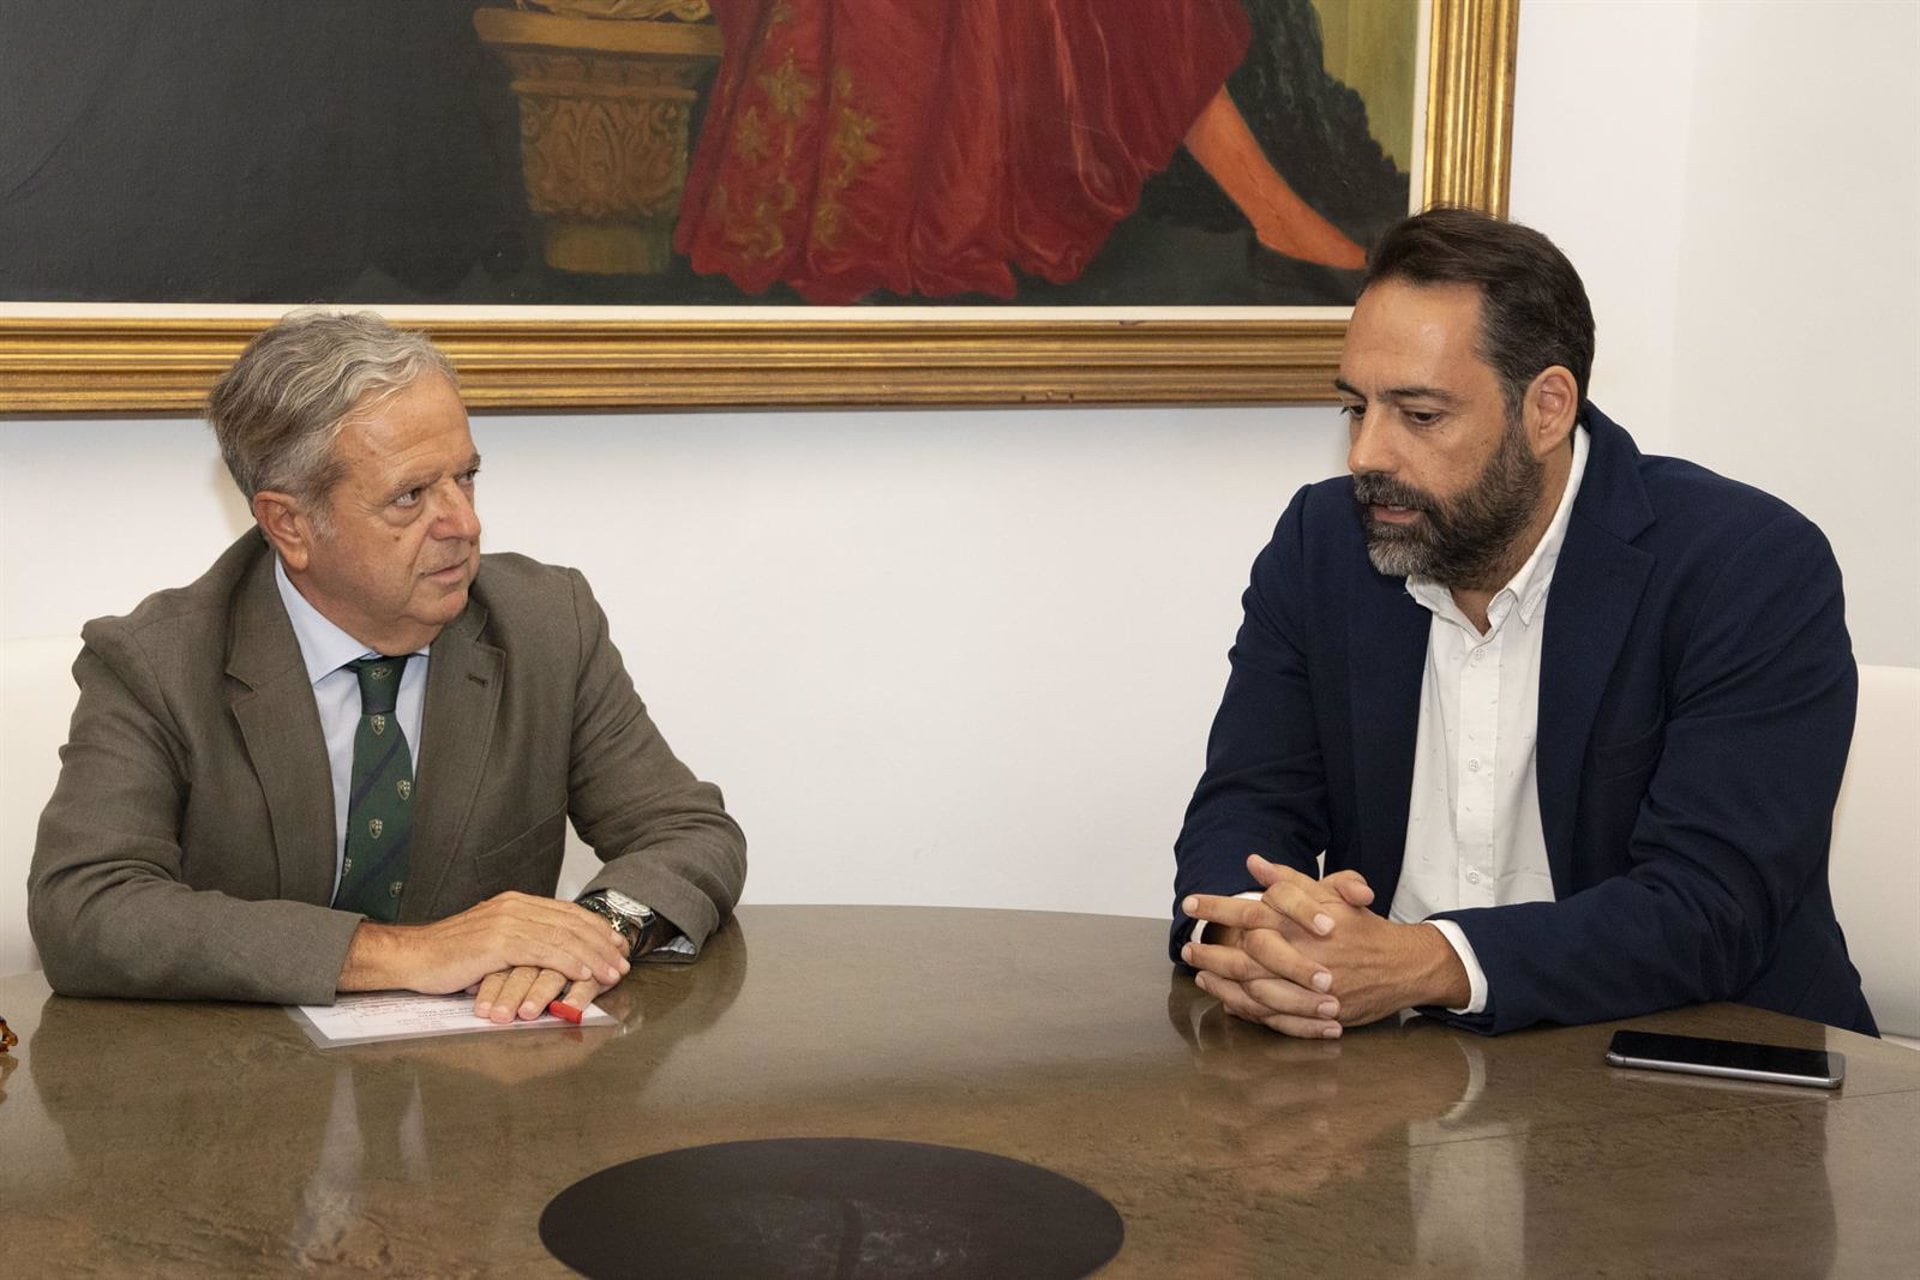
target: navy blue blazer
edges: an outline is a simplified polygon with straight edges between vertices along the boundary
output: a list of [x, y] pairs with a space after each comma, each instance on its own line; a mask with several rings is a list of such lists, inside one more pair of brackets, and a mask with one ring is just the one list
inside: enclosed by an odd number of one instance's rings
[[[1834, 914], [1826, 878], [1831, 819], [1852, 732], [1857, 686], [1837, 565], [1820, 530], [1779, 500], [1680, 460], [1641, 455], [1625, 431], [1587, 404], [1591, 451], [1547, 600], [1537, 730], [1538, 801], [1557, 901], [1452, 911], [1489, 979], [1486, 1011], [1449, 1019], [1482, 1032], [1613, 1019], [1686, 1004], [1729, 999], [1872, 1034], [1876, 1030]], [[1384, 914], [1395, 896], [1405, 840], [1430, 613], [1370, 563], [1348, 478], [1302, 488], [1254, 565], [1226, 690], [1209, 739], [1206, 766], [1177, 841], [1173, 955], [1192, 930], [1177, 904], [1189, 892], [1232, 894], [1254, 887], [1243, 861], [1253, 851], [1311, 874], [1323, 849], [1326, 872], [1352, 867], [1366, 877]]]

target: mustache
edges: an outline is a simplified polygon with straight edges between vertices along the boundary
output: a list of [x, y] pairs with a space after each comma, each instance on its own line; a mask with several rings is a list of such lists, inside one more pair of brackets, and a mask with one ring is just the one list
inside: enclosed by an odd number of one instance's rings
[[1352, 476], [1353, 494], [1356, 502], [1363, 506], [1379, 505], [1401, 507], [1424, 512], [1433, 512], [1438, 505], [1433, 496], [1424, 491], [1396, 480], [1382, 473], [1361, 473]]

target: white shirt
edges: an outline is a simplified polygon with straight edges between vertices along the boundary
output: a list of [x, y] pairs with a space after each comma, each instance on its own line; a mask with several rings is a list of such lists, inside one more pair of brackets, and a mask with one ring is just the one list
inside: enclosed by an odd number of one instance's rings
[[[1466, 618], [1447, 588], [1425, 578], [1409, 577], [1406, 591], [1432, 614], [1421, 694], [1414, 768], [1402, 868], [1388, 918], [1418, 923], [1441, 911], [1555, 899], [1539, 810], [1536, 753], [1541, 657], [1549, 590], [1589, 451], [1588, 432], [1575, 427], [1570, 475], [1551, 522], [1526, 563], [1489, 602], [1485, 635]], [[1487, 979], [1464, 933], [1455, 922], [1434, 920], [1465, 966], [1472, 994], [1460, 1013], [1480, 1013], [1487, 1007]]]
[[[343, 859], [355, 735], [361, 713], [358, 677], [343, 668], [347, 662], [377, 654], [322, 615], [290, 581], [276, 555], [275, 580], [309, 676], [329, 758], [336, 825], [334, 890], [337, 895]], [[417, 650], [403, 672], [394, 712], [411, 750], [416, 779], [420, 765], [421, 729], [428, 664], [428, 648]]]

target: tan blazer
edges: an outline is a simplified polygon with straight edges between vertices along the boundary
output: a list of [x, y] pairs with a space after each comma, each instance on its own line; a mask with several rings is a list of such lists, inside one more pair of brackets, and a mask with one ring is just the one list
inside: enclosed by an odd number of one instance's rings
[[[51, 985], [62, 994], [329, 1003], [359, 916], [329, 908], [337, 842], [329, 766], [310, 683], [274, 581], [272, 552], [257, 532], [248, 531], [192, 586], [153, 594], [129, 616], [90, 621], [73, 672], [81, 690], [55, 793], [42, 817], [29, 880], [29, 923]], [[485, 555], [466, 610], [433, 641], [423, 715], [416, 828], [400, 923], [442, 919], [506, 889], [550, 896], [556, 887], [568, 817], [606, 863], [592, 887], [617, 888], [661, 912], [698, 946], [732, 909], [745, 877], [744, 839], [714, 786], [697, 780], [673, 755], [638, 698], [583, 576], [515, 555]]]

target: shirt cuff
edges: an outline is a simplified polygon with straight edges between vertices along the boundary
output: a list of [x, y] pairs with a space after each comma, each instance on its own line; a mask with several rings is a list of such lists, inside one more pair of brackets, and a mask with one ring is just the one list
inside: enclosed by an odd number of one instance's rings
[[[1197, 943], [1204, 943], [1206, 930], [1212, 922], [1201, 920], [1196, 922], [1195, 928], [1190, 936], [1190, 941]], [[1257, 900], [1263, 897], [1263, 891], [1255, 890], [1250, 890], [1234, 895], [1235, 898], [1246, 900]]]
[[694, 945], [684, 933], [677, 933], [658, 946], [632, 962], [636, 963], [684, 963], [692, 961], [697, 955]]
[[1487, 979], [1463, 930], [1453, 920], [1431, 919], [1424, 922], [1440, 931], [1461, 961], [1469, 980], [1470, 990], [1468, 1003], [1464, 1007], [1447, 1009], [1451, 1013], [1461, 1015], [1479, 1014], [1485, 1011], [1487, 1000]]

